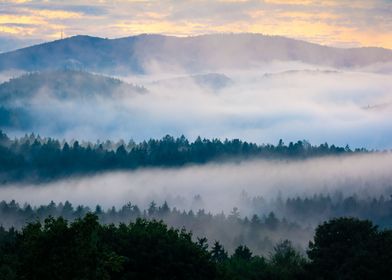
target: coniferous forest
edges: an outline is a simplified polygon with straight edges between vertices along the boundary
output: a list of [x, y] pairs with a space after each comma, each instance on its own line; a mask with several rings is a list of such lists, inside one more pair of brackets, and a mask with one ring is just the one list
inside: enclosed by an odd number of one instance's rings
[[[145, 209], [131, 202], [121, 206], [105, 208], [100, 205], [74, 205], [68, 201], [40, 205], [13, 200], [0, 202], [0, 279], [389, 279], [392, 241], [392, 199], [387, 195], [368, 195], [353, 193], [321, 191], [312, 195], [290, 195], [267, 198], [240, 193], [239, 201], [253, 210], [245, 212], [233, 205], [231, 212], [215, 213], [203, 208], [203, 196], [197, 195], [193, 198], [194, 206], [192, 210], [170, 206], [166, 201], [159, 206], [154, 200]], [[153, 168], [180, 168], [184, 166], [201, 166], [212, 163], [239, 162], [254, 160], [300, 162], [315, 158], [340, 158], [389, 153], [324, 144], [315, 147], [306, 141], [286, 144], [281, 140], [275, 145], [259, 145], [238, 140], [198, 139], [192, 142], [183, 137], [177, 138], [166, 136], [159, 140], [151, 140], [138, 143], [134, 141], [101, 142], [97, 143], [59, 140], [32, 135], [12, 139], [1, 131], [0, 138], [0, 161], [2, 189], [17, 184], [31, 183], [39, 189], [41, 185], [70, 178], [115, 171], [131, 172]]]
[[[172, 207], [165, 201], [161, 206], [152, 200], [146, 210], [131, 202], [119, 207], [111, 207], [75, 205], [68, 201], [38, 206], [13, 200], [0, 202], [0, 279], [389, 279], [392, 242], [392, 201], [387, 188], [385, 194], [375, 195], [352, 194], [321, 191], [312, 195], [280, 196], [267, 199], [261, 196], [252, 197], [242, 191], [239, 199], [242, 205], [247, 205], [252, 210], [245, 213], [234, 205], [230, 212], [213, 213], [202, 207], [203, 197], [197, 194], [194, 198], [194, 210]], [[390, 153], [324, 144], [315, 147], [306, 141], [291, 142], [287, 145], [281, 140], [275, 145], [259, 145], [238, 140], [198, 139], [192, 142], [183, 137], [177, 138], [166, 136], [159, 140], [151, 140], [138, 143], [134, 141], [100, 142], [96, 143], [58, 140], [32, 134], [12, 139], [1, 131], [0, 138], [0, 167], [3, 189], [16, 184], [30, 183], [36, 186], [75, 177], [86, 177], [94, 174], [117, 171], [130, 172], [155, 168], [180, 168], [184, 166], [201, 166], [212, 163], [242, 162], [252, 160], [300, 162], [315, 158], [341, 158]]]
[[225, 161], [237, 161], [249, 159], [302, 159], [313, 157], [327, 156], [356, 153], [366, 153], [366, 149], [359, 149], [351, 150], [349, 146], [339, 147], [325, 143], [318, 146], [313, 146], [307, 141], [290, 142], [287, 146], [281, 139], [277, 145], [268, 144], [260, 145], [236, 139], [222, 141], [218, 139], [203, 139], [199, 137], [192, 143], [183, 136], [176, 138], [168, 135], [159, 140], [152, 139], [136, 144], [132, 139], [126, 143], [122, 140], [114, 143], [110, 141], [94, 143], [87, 142], [81, 143], [76, 140], [70, 142], [49, 138], [44, 138], [30, 134], [20, 138], [10, 139], [4, 132], [0, 131], [0, 179], [2, 184], [14, 181], [33, 181], [37, 182], [48, 181], [72, 175], [84, 175], [106, 171], [121, 170], [132, 170], [144, 167], [178, 167], [186, 165]]

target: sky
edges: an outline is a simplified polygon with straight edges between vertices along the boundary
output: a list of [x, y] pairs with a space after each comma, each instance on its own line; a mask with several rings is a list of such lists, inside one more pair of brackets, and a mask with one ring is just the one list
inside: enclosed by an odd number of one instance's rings
[[56, 1], [48, 0], [18, 0], [6, 1], [0, 0], [0, 52], [44, 41], [49, 41], [61, 38], [61, 32], [66, 37], [80, 34], [110, 38], [115, 38], [147, 33], [156, 33], [179, 36], [190, 36], [214, 33], [238, 33], [243, 32], [285, 36], [331, 46], [346, 47], [377, 46], [392, 49], [392, 0], [319, 0], [271, 0], [257, 1], [235, 0], [203, 0], [199, 1], [183, 0], [168, 0], [158, 1], [136, 0], [91, 1], [81, 0]]

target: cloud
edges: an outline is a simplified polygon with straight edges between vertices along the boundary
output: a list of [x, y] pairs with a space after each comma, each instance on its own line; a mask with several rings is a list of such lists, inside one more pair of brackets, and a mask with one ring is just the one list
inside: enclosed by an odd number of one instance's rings
[[130, 172], [121, 172], [101, 174], [84, 178], [73, 178], [43, 185], [3, 186], [0, 190], [1, 199], [8, 200], [14, 199], [22, 204], [26, 202], [36, 205], [46, 204], [50, 201], [61, 202], [68, 200], [75, 205], [83, 204], [94, 208], [97, 203], [106, 208], [113, 206], [118, 207], [130, 202], [145, 209], [153, 199], [160, 205], [166, 200], [173, 207], [187, 210], [191, 209], [198, 210], [194, 202], [194, 196], [201, 195], [205, 210], [215, 213], [225, 212], [229, 214], [233, 207], [237, 206], [243, 215], [259, 214], [268, 214], [259, 212], [261, 205], [256, 209], [243, 198], [244, 194], [249, 197], [262, 197], [268, 202], [280, 195], [283, 199], [298, 196], [312, 196], [316, 194], [334, 194], [339, 191], [344, 196], [356, 195], [364, 198], [390, 194], [392, 176], [390, 169], [392, 162], [392, 154], [369, 154], [365, 155], [331, 157], [294, 161], [250, 161], [239, 163], [210, 164], [202, 166], [192, 166], [174, 169], [147, 169]]
[[376, 46], [388, 48], [392, 48], [392, 23], [390, 19], [392, 8], [392, 2], [382, 0], [345, 2], [333, 0], [327, 1], [319, 1], [307, 0], [300, 1], [280, 0], [258, 1], [142, 1], [101, 1], [92, 3], [91, 1], [39, 1], [3, 1], [3, 13], [18, 14], [19, 20], [13, 20], [12, 23], [21, 23], [39, 21], [45, 28], [29, 30], [4, 26], [1, 32], [12, 36], [20, 35], [49, 40], [59, 36], [60, 29], [64, 29], [66, 35], [87, 34], [104, 37], [120, 37], [144, 33], [161, 33], [180, 36], [228, 32], [251, 32], [287, 36], [323, 44], [347, 47], [358, 46]]
[[32, 2], [32, 0], [10, 0], [12, 1], [5, 0], [1, 0], [0, 3], [11, 3], [22, 4]]
[[47, 22], [43, 19], [39, 17], [32, 15], [26, 15], [20, 16], [22, 15], [8, 14], [4, 14], [0, 15], [0, 25], [7, 24], [18, 24], [33, 25], [37, 25], [46, 23]]
[[52, 10], [46, 9], [48, 10], [42, 9], [38, 10], [34, 10], [30, 11], [31, 13], [32, 14], [42, 18], [49, 19], [73, 19], [80, 18], [83, 16], [79, 13], [74, 12], [59, 10]]
[[32, 99], [16, 100], [14, 106], [26, 108], [33, 126], [15, 131], [6, 130], [13, 135], [19, 135], [33, 131], [42, 135], [61, 138], [90, 140], [103, 139], [131, 139], [141, 141], [151, 138], [159, 138], [167, 134], [178, 136], [182, 134], [192, 139], [200, 136], [210, 138], [236, 138], [259, 143], [277, 143], [281, 137], [286, 143], [305, 139], [314, 144], [328, 143], [343, 146], [347, 144], [353, 148], [364, 147], [371, 149], [392, 148], [392, 106], [388, 105], [392, 102], [392, 83], [389, 77], [390, 70], [386, 64], [363, 70], [378, 72], [342, 72], [299, 63], [273, 63], [242, 70], [220, 70], [232, 81], [220, 89], [208, 86], [189, 78], [177, 78], [185, 75], [182, 69], [170, 64], [164, 65], [147, 62], [145, 66], [150, 73], [144, 76], [122, 77], [126, 81], [145, 86], [149, 91], [144, 94], [109, 94], [107, 98], [103, 96], [87, 98], [81, 92], [79, 98], [56, 99], [44, 86]]

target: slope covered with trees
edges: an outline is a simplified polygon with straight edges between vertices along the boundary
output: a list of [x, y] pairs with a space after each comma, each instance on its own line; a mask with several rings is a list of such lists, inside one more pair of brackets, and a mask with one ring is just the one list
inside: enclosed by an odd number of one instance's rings
[[307, 242], [311, 237], [313, 228], [305, 227], [278, 217], [273, 212], [258, 215], [254, 215], [250, 218], [244, 217], [236, 207], [227, 216], [223, 213], [213, 214], [201, 209], [197, 211], [186, 211], [175, 208], [170, 208], [166, 202], [159, 206], [153, 201], [147, 209], [141, 209], [136, 204], [129, 203], [117, 209], [113, 207], [105, 210], [99, 204], [93, 209], [86, 206], [79, 205], [75, 207], [68, 201], [57, 204], [53, 202], [36, 207], [28, 204], [21, 206], [14, 201], [7, 202], [0, 201], [0, 225], [7, 229], [12, 228], [21, 229], [28, 223], [39, 221], [43, 222], [47, 217], [63, 217], [70, 221], [80, 218], [92, 211], [98, 217], [100, 222], [104, 224], [116, 224], [133, 222], [140, 218], [148, 220], [162, 220], [168, 225], [177, 229], [185, 228], [191, 231], [195, 237], [207, 237], [210, 241], [219, 240], [229, 252], [233, 252], [238, 245], [246, 245], [258, 254], [267, 254], [273, 247], [276, 242], [280, 241], [283, 237], [291, 239], [296, 246], [304, 248]]
[[[334, 218], [348, 216], [369, 220], [382, 228], [392, 228], [392, 198], [386, 199], [382, 197], [378, 198], [359, 199], [351, 196], [340, 199], [333, 199], [322, 195], [304, 199], [305, 203], [299, 201], [297, 205], [293, 205], [291, 201], [299, 199], [288, 198], [285, 202], [271, 201], [267, 207], [259, 201], [260, 205], [252, 204], [253, 212], [249, 214], [243, 212], [242, 208], [235, 207], [227, 214], [221, 213], [213, 214], [203, 209], [195, 210], [184, 210], [170, 207], [165, 201], [161, 206], [152, 201], [147, 209], [143, 209], [131, 202], [118, 208], [112, 207], [105, 209], [99, 205], [91, 208], [81, 205], [73, 206], [70, 202], [58, 203], [51, 202], [47, 205], [36, 206], [28, 204], [21, 205], [14, 201], [0, 201], [0, 225], [7, 229], [13, 227], [20, 230], [26, 223], [38, 221], [42, 222], [49, 217], [62, 217], [71, 221], [81, 218], [92, 210], [102, 224], [113, 224], [125, 223], [141, 218], [148, 220], [163, 220], [167, 225], [179, 229], [184, 227], [193, 232], [196, 237], [207, 237], [210, 241], [217, 240], [231, 253], [238, 245], [246, 245], [256, 253], [265, 255], [272, 250], [274, 245], [282, 239], [290, 239], [294, 245], [300, 248], [305, 248], [313, 233], [314, 228], [323, 221]], [[305, 214], [304, 209], [305, 205], [311, 205]], [[324, 200], [331, 201], [326, 204]], [[259, 210], [262, 206], [265, 210]]]
[[63, 69], [59, 70], [29, 73], [0, 84], [0, 128], [28, 129], [34, 126], [36, 119], [40, 118], [36, 111], [42, 111], [42, 103], [45, 102], [49, 108], [52, 104], [48, 101], [63, 103], [64, 107], [71, 106], [66, 102], [83, 103], [81, 102], [89, 103], [97, 99], [108, 99], [117, 97], [130, 96], [147, 92], [147, 90], [143, 87], [125, 83], [118, 79], [113, 78], [81, 71]]
[[211, 140], [198, 138], [193, 142], [188, 141], [184, 136], [177, 138], [168, 135], [159, 140], [152, 139], [137, 144], [131, 140], [127, 144], [123, 142], [115, 143], [108, 142], [104, 143], [86, 143], [82, 144], [77, 141], [70, 143], [49, 138], [45, 139], [32, 135], [17, 139], [11, 141], [4, 132], [0, 132], [0, 180], [4, 184], [11, 181], [19, 180], [46, 181], [72, 175], [80, 175], [102, 171], [117, 170], [130, 170], [143, 167], [175, 167], [190, 164], [201, 164], [213, 161], [253, 158], [294, 158], [298, 159], [317, 156], [334, 155], [346, 153], [361, 153], [366, 151], [362, 149], [352, 150], [348, 147], [338, 147], [334, 145], [322, 144], [318, 146], [313, 146], [305, 141], [300, 141], [286, 145], [281, 141], [276, 145], [259, 145], [235, 139], [222, 141], [218, 139]]
[[141, 35], [115, 39], [109, 39], [87, 36], [77, 36], [29, 47], [6, 53], [0, 55], [0, 70], [9, 69], [21, 69], [29, 71], [37, 71], [59, 69], [65, 66], [84, 70], [111, 74], [120, 72], [145, 73], [149, 71], [148, 66], [154, 63], [162, 66], [162, 70], [184, 69], [188, 72], [196, 72], [229, 68], [244, 68], [267, 62], [278, 61], [299, 61], [310, 64], [339, 67], [356, 67], [392, 61], [392, 54], [390, 50], [379, 48], [359, 48], [343, 49], [323, 46], [306, 42], [278, 36], [267, 36], [259, 34], [219, 34], [185, 37], [142, 34]]
[[31, 98], [40, 93], [45, 92], [48, 96], [65, 100], [71, 98], [81, 99], [96, 96], [101, 96], [108, 97], [112, 95], [126, 92], [130, 93], [141, 93], [147, 91], [142, 87], [132, 85], [111, 77], [94, 74], [82, 71], [64, 69], [60, 70], [37, 72], [32, 72], [10, 80], [0, 85], [0, 102], [2, 104], [12, 101]]

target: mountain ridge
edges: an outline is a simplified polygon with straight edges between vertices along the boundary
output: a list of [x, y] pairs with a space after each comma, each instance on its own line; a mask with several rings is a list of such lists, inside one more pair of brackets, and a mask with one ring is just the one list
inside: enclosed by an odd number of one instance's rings
[[72, 39], [89, 39], [103, 41], [118, 41], [127, 40], [135, 38], [147, 37], [168, 38], [187, 39], [191, 38], [210, 37], [210, 36], [243, 35], [260, 36], [270, 38], [279, 38], [288, 39], [293, 41], [302, 42], [312, 45], [328, 48], [346, 50], [371, 49], [375, 49], [388, 51], [392, 51], [392, 49], [387, 48], [383, 47], [373, 46], [349, 47], [341, 47], [325, 45], [311, 42], [304, 40], [278, 35], [268, 35], [256, 33], [227, 33], [207, 34], [184, 36], [177, 36], [160, 34], [148, 33], [142, 33], [140, 34], [127, 36], [114, 38], [107, 38], [82, 34], [75, 35], [61, 39], [57, 39], [52, 41], [47, 41], [16, 49], [1, 53], [1, 54], [5, 54], [15, 52], [26, 49], [32, 48], [37, 46], [50, 44], [64, 41]]
[[133, 36], [111, 39], [83, 35], [79, 35], [59, 40], [44, 43], [0, 54], [0, 70], [15, 69], [29, 71], [37, 71], [59, 69], [75, 69], [103, 73], [115, 74], [120, 73], [145, 74], [156, 71], [176, 71], [180, 70], [189, 73], [204, 71], [216, 71], [220, 69], [248, 67], [275, 61], [297, 61], [310, 64], [328, 66], [338, 68], [354, 68], [392, 61], [392, 50], [377, 47], [341, 48], [326, 46], [286, 37], [244, 33], [238, 34], [213, 34], [183, 37], [179, 37], [154, 34], [142, 34]]

